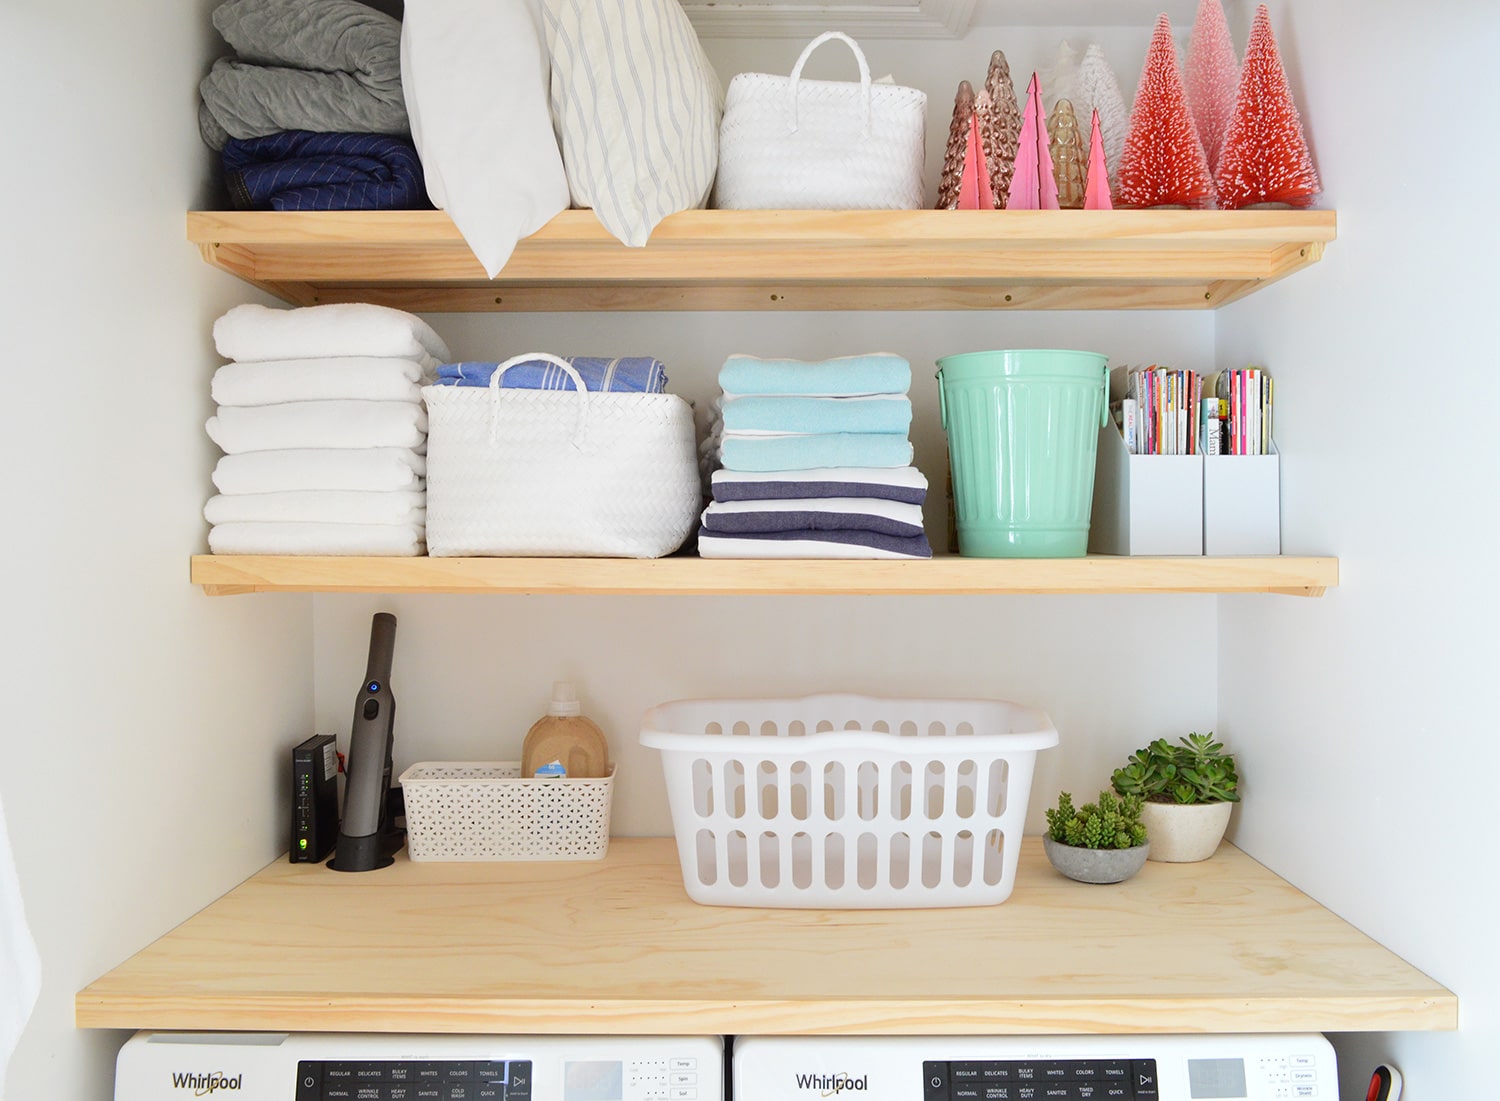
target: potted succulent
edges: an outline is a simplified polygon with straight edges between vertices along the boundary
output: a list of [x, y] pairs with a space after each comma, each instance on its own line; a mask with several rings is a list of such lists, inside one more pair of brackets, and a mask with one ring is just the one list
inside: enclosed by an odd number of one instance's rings
[[1131, 756], [1126, 765], [1112, 773], [1112, 788], [1121, 795], [1143, 799], [1143, 820], [1153, 843], [1150, 860], [1174, 862], [1197, 862], [1213, 855], [1226, 831], [1233, 804], [1239, 800], [1236, 761], [1212, 735], [1193, 733], [1179, 740], [1177, 746], [1160, 737]]
[[1057, 807], [1046, 811], [1048, 828], [1043, 840], [1048, 859], [1056, 869], [1069, 878], [1088, 883], [1113, 883], [1123, 881], [1141, 869], [1150, 849], [1146, 829], [1141, 820], [1142, 800], [1135, 796], [1117, 797], [1111, 790], [1100, 791], [1096, 801], [1075, 809], [1070, 792], [1060, 792]]

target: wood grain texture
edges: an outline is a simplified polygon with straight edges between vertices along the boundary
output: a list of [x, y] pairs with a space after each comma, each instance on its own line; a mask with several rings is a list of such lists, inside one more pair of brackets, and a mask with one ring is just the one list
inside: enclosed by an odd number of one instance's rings
[[215, 596], [253, 591], [644, 594], [657, 595], [811, 594], [900, 595], [1085, 593], [1270, 592], [1315, 596], [1338, 584], [1338, 559], [1325, 557], [1131, 557], [1094, 555], [1071, 559], [986, 559], [951, 556], [918, 561], [874, 560], [715, 560], [683, 555], [657, 559], [244, 556], [199, 555], [191, 560], [191, 580]]
[[362, 300], [419, 310], [723, 310], [1213, 308], [1314, 262], [1337, 229], [1333, 211], [691, 211], [675, 214], [659, 224], [645, 248], [626, 248], [604, 231], [591, 211], [565, 211], [519, 245], [497, 278], [489, 281], [451, 221], [443, 212], [191, 212], [187, 232], [207, 261], [297, 304]]
[[1151, 864], [1126, 884], [1104, 887], [1076, 884], [1051, 871], [1037, 838], [1026, 838], [1015, 892], [1000, 906], [933, 910], [833, 911], [704, 907], [687, 899], [671, 839], [615, 839], [604, 861], [539, 864], [410, 863], [402, 854], [392, 868], [359, 876], [278, 861], [79, 993], [75, 1016], [80, 1027], [187, 1029], [557, 1033], [893, 1034], [1310, 1031], [1457, 1028], [1455, 996], [1229, 845], [1203, 864]]

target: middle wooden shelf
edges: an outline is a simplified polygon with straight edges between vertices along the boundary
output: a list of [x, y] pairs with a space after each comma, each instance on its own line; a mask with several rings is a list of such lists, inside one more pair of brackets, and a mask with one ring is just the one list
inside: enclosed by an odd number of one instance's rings
[[199, 555], [191, 560], [191, 580], [213, 596], [252, 592], [357, 592], [699, 595], [783, 594], [918, 595], [1174, 593], [1277, 593], [1315, 597], [1339, 583], [1338, 559], [1331, 557], [1143, 557], [1097, 556], [1063, 559], [990, 559], [942, 556], [929, 560], [790, 560], [702, 559], [687, 554], [655, 559], [251, 556]]

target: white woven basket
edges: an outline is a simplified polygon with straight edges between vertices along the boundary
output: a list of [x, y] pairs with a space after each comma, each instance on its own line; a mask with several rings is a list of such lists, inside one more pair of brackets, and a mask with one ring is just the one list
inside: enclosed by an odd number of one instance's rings
[[826, 695], [797, 699], [686, 700], [659, 705], [644, 716], [641, 743], [660, 749], [686, 892], [698, 903], [776, 907], [886, 908], [985, 905], [1003, 902], [1013, 889], [1036, 752], [1057, 744], [1057, 732], [1044, 712], [997, 700], [887, 699], [853, 695]]
[[593, 860], [605, 857], [609, 840], [614, 769], [603, 779], [523, 779], [519, 762], [481, 763], [415, 763], [400, 775], [405, 805], [408, 856], [412, 861], [478, 861]]
[[[658, 557], [676, 551], [688, 537], [702, 505], [691, 408], [675, 395], [586, 391], [578, 373], [560, 357], [536, 353], [511, 358], [497, 368], [488, 388], [429, 386], [422, 391], [429, 410], [426, 539], [430, 556], [551, 556]], [[575, 382], [576, 391], [501, 389], [499, 380], [515, 364], [539, 359], [555, 363]]]
[[[760, 73], [740, 73], [729, 82], [722, 122], [715, 205], [727, 209], [916, 209], [923, 206], [926, 94], [916, 89], [885, 83], [872, 83], [864, 54], [849, 36], [829, 31], [815, 38], [803, 51], [789, 77]], [[846, 43], [854, 53], [861, 74], [859, 83], [803, 80], [800, 75], [811, 52], [831, 38]]]

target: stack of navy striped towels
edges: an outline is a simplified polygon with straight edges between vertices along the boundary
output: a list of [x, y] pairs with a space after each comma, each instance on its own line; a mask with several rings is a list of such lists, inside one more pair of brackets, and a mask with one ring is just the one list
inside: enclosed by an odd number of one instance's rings
[[703, 513], [698, 552], [706, 558], [931, 558], [921, 516], [928, 481], [912, 464], [910, 364], [897, 354], [867, 354], [816, 361], [730, 356], [719, 372], [722, 392], [704, 449], [714, 469], [709, 479], [711, 502]]
[[274, 554], [416, 556], [425, 553], [427, 416], [420, 389], [450, 352], [442, 340], [421, 318], [395, 309], [357, 302], [284, 310], [249, 304], [235, 307], [216, 321], [213, 331], [217, 351], [230, 360], [212, 378], [212, 394], [219, 407], [205, 428], [224, 453], [212, 475], [219, 493], [205, 504], [210, 549], [216, 554]]

